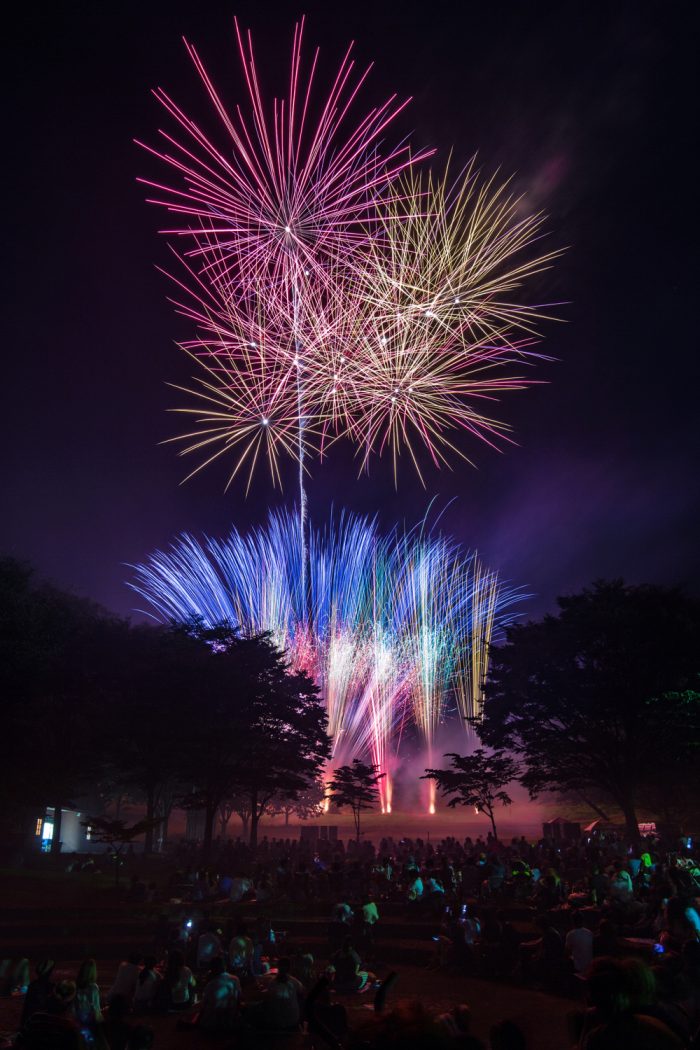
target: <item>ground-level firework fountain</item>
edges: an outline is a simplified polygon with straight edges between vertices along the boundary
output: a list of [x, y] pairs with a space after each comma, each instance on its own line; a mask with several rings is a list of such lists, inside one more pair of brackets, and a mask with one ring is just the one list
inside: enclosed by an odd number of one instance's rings
[[[478, 712], [492, 634], [512, 618], [513, 604], [523, 595], [502, 585], [475, 554], [467, 554], [456, 543], [423, 527], [384, 535], [372, 520], [344, 513], [321, 529], [310, 528], [308, 596], [302, 581], [297, 517], [293, 512], [271, 513], [267, 525], [244, 535], [234, 529], [224, 540], [180, 536], [167, 551], [158, 551], [137, 568], [131, 587], [147, 599], [152, 615], [165, 621], [200, 617], [207, 626], [227, 620], [247, 632], [269, 631], [277, 645], [286, 650], [293, 669], [305, 669], [319, 686], [326, 705], [335, 765], [360, 757], [368, 758], [386, 774], [381, 783], [381, 810], [391, 813], [394, 777], [402, 736], [409, 726], [420, 734], [426, 753], [426, 765], [433, 765], [435, 740], [440, 724], [451, 712], [461, 720]], [[435, 812], [434, 782], [429, 781], [428, 810]]]

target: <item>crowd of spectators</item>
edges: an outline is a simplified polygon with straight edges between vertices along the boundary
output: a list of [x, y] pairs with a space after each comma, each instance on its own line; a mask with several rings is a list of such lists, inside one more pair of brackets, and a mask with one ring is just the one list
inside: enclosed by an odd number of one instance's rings
[[[74, 980], [53, 981], [51, 960], [41, 962], [32, 981], [16, 976], [15, 985], [25, 996], [18, 1046], [33, 1050], [95, 1046], [100, 1050], [139, 1050], [152, 1044], [151, 1018], [172, 1013], [179, 1027], [231, 1038], [231, 1045], [256, 1045], [261, 1033], [291, 1034], [305, 1029], [310, 1046], [416, 1047], [484, 1047], [470, 1032], [470, 1010], [464, 1003], [439, 1016], [423, 1005], [405, 1003], [388, 1010], [387, 993], [401, 974], [400, 962], [389, 974], [381, 952], [386, 939], [413, 931], [429, 949], [422, 965], [543, 990], [572, 999], [569, 1047], [592, 1050], [614, 1047], [700, 1047], [700, 867], [690, 842], [669, 849], [651, 838], [629, 847], [620, 835], [612, 834], [563, 843], [447, 838], [438, 843], [416, 840], [351, 843], [264, 839], [254, 854], [241, 842], [227, 844], [207, 869], [197, 869], [182, 848], [178, 868], [161, 888], [134, 875], [127, 897], [132, 903], [162, 908], [151, 956], [133, 955], [121, 963], [106, 994], [100, 997], [95, 960], [85, 960]], [[320, 920], [324, 941], [315, 954], [304, 945], [304, 935], [286, 940], [270, 919], [276, 911]], [[515, 1023], [505, 1020], [492, 1028], [490, 1046], [502, 1050], [535, 1049]], [[367, 1024], [352, 1023], [347, 1006], [362, 995], [374, 1009]]]

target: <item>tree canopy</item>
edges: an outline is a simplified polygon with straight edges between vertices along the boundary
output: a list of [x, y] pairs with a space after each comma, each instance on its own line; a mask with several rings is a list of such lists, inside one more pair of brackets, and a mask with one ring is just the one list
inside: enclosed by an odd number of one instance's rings
[[485, 813], [491, 822], [493, 837], [498, 838], [495, 817], [495, 809], [497, 802], [506, 807], [512, 803], [512, 799], [504, 789], [506, 785], [515, 780], [519, 773], [518, 763], [512, 756], [501, 753], [488, 754], [484, 748], [478, 748], [468, 757], [454, 753], [444, 755], [451, 760], [451, 769], [427, 769], [423, 778], [434, 780], [443, 797], [449, 797], [448, 807], [453, 808], [459, 805], [474, 807], [476, 811]]
[[558, 599], [559, 614], [508, 628], [505, 644], [492, 648], [483, 717], [474, 723], [483, 742], [496, 749], [508, 749], [523, 759], [526, 770], [521, 780], [533, 796], [550, 788], [601, 797], [620, 807], [630, 834], [637, 835], [637, 809], [648, 785], [678, 763], [688, 761], [699, 740], [697, 705], [687, 702], [687, 691], [697, 682], [700, 665], [700, 606], [678, 590], [652, 586], [627, 586], [621, 581], [600, 582], [578, 594]]
[[124, 790], [146, 805], [146, 820], [138, 825], [150, 849], [155, 829], [166, 827], [171, 808], [176, 801], [205, 810], [205, 849], [211, 843], [214, 816], [224, 800], [236, 796], [249, 808], [251, 843], [255, 844], [260, 817], [273, 798], [300, 799], [318, 779], [330, 751], [325, 712], [314, 683], [305, 675], [290, 673], [284, 658], [267, 635], [244, 637], [227, 622], [206, 630], [199, 622], [167, 626], [134, 626], [47, 584], [35, 584], [30, 568], [10, 559], [0, 560], [0, 689], [4, 702], [4, 728], [0, 748], [3, 770], [0, 809], [7, 825], [14, 821], [18, 834], [27, 834], [32, 807], [53, 806], [55, 848], [60, 848], [60, 812], [90, 791], [89, 810], [94, 813], [97, 790], [102, 783], [111, 795]]
[[363, 811], [375, 808], [379, 800], [378, 784], [385, 774], [379, 772], [379, 766], [364, 763], [355, 757], [351, 765], [344, 765], [333, 771], [332, 779], [327, 784], [327, 796], [334, 807], [338, 810], [348, 807], [352, 810], [356, 833], [356, 838], [359, 843], [361, 826], [361, 815]]
[[202, 668], [201, 702], [188, 734], [188, 746], [184, 769], [193, 786], [188, 802], [205, 810], [205, 851], [210, 843], [214, 818], [219, 807], [232, 794], [249, 800], [251, 845], [256, 845], [259, 820], [275, 795], [295, 799], [313, 784], [324, 761], [331, 755], [326, 714], [313, 681], [304, 673], [290, 673], [282, 654], [275, 647], [267, 634], [245, 637], [225, 627], [199, 634], [203, 640], [213, 644], [206, 666]]

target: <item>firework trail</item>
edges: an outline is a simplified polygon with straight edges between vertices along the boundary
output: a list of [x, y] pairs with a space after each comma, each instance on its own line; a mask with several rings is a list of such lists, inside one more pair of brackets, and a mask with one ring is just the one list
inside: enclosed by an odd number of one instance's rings
[[131, 587], [146, 599], [156, 619], [183, 621], [198, 615], [208, 626], [226, 620], [249, 632], [269, 631], [276, 645], [286, 650], [292, 668], [307, 671], [319, 686], [325, 703], [336, 763], [366, 756], [386, 774], [381, 790], [382, 810], [389, 813], [392, 805], [392, 772], [401, 733], [409, 718], [416, 724], [430, 757], [436, 730], [454, 703], [462, 712], [473, 693], [472, 648], [476, 637], [481, 648], [475, 659], [480, 673], [485, 670], [491, 634], [512, 618], [512, 607], [523, 595], [501, 587], [495, 574], [485, 569], [476, 555], [466, 554], [456, 545], [420, 529], [382, 536], [373, 520], [345, 513], [320, 530], [310, 529], [310, 618], [302, 588], [296, 514], [270, 513], [267, 525], [244, 534], [235, 529], [223, 540], [182, 536], [166, 551], [157, 551], [137, 567]]

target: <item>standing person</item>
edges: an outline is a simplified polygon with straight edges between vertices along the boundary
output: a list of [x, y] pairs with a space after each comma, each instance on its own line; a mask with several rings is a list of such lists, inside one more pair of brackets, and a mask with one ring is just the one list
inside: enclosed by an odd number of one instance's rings
[[92, 958], [88, 958], [82, 964], [78, 972], [76, 980], [76, 994], [73, 1008], [75, 1016], [81, 1026], [92, 1028], [101, 1023], [103, 1019], [101, 1008], [99, 988], [97, 982], [97, 972], [96, 961]]
[[580, 912], [576, 911], [573, 916], [573, 928], [566, 934], [565, 943], [565, 950], [568, 957], [572, 960], [575, 972], [581, 974], [587, 972], [593, 959], [593, 932], [583, 925], [583, 918]]

